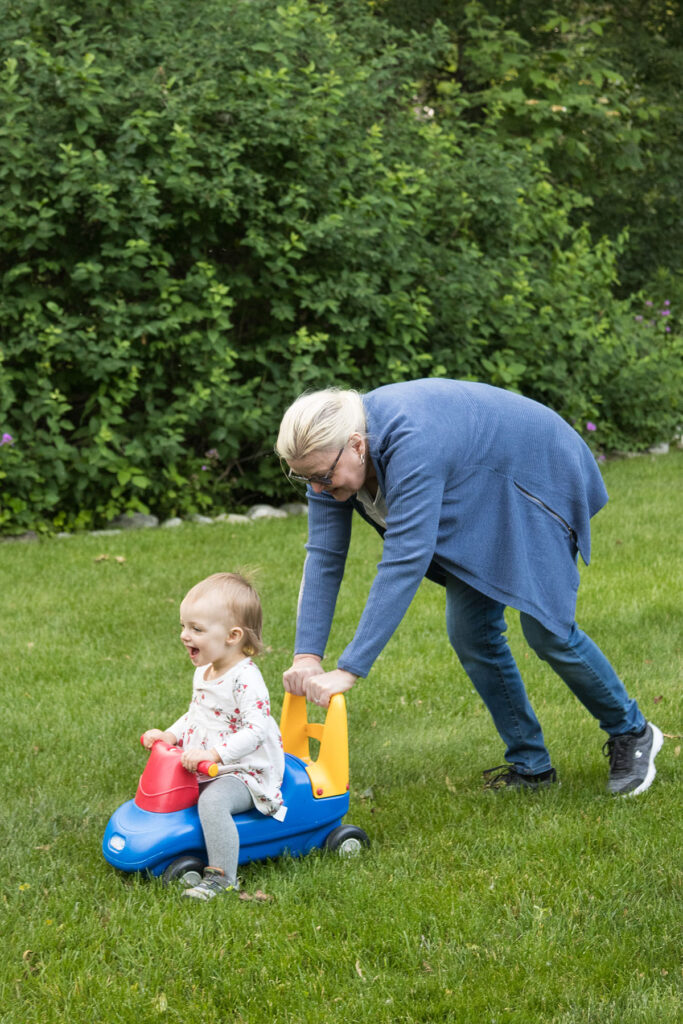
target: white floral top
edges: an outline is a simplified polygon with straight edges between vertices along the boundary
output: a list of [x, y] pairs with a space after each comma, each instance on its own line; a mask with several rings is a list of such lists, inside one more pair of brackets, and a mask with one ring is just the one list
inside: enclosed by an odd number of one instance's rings
[[286, 812], [282, 798], [281, 788], [284, 770], [284, 755], [280, 730], [271, 715], [268, 691], [259, 668], [247, 657], [218, 678], [206, 681], [204, 677], [209, 666], [200, 666], [195, 671], [193, 681], [193, 697], [188, 711], [168, 729], [176, 736], [179, 747], [214, 748], [220, 756], [219, 774], [233, 773], [246, 784], [259, 811], [282, 821]]

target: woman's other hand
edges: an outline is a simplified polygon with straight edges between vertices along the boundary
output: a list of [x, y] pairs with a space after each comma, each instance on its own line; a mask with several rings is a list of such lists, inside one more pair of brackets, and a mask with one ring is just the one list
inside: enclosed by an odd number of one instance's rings
[[358, 677], [349, 672], [339, 669], [328, 672], [310, 675], [304, 685], [304, 693], [308, 700], [323, 707], [328, 707], [332, 696], [350, 690]]
[[295, 656], [291, 667], [283, 673], [283, 686], [286, 691], [298, 696], [306, 695], [305, 685], [308, 679], [321, 673], [321, 659], [314, 655], [303, 654]]

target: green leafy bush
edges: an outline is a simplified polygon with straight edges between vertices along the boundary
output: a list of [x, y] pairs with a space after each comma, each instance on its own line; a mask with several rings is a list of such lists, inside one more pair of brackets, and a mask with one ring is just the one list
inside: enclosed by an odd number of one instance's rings
[[574, 214], [573, 223], [589, 222], [594, 241], [605, 235], [614, 240], [628, 227], [630, 238], [619, 254], [619, 293], [624, 296], [640, 289], [663, 268], [679, 273], [683, 223], [680, 182], [683, 171], [682, 119], [683, 29], [680, 0], [622, 0], [618, 3], [566, 0], [561, 5], [535, 0], [378, 0], [378, 10], [394, 23], [426, 31], [438, 18], [448, 26], [452, 40], [451, 58], [439, 69], [439, 93], [432, 101], [443, 118], [447, 89], [455, 89], [467, 99], [468, 117], [479, 123], [485, 119], [502, 137], [526, 136], [547, 162], [554, 183], [580, 190], [590, 204]]
[[[438, 374], [476, 377], [532, 394], [572, 419], [599, 421], [612, 444], [643, 445], [673, 429], [674, 374], [652, 383], [673, 358], [669, 334], [644, 358], [634, 315], [613, 297], [615, 245], [596, 245], [569, 224], [581, 197], [554, 187], [534, 146], [463, 118], [455, 95], [443, 123], [418, 97], [418, 87], [450, 58], [447, 32], [408, 36], [369, 14], [365, 5], [343, 4], [334, 10], [298, 0], [288, 3], [151, 0], [98, 6], [0, 2], [0, 274], [0, 433], [12, 438], [0, 446], [0, 530], [88, 526], [128, 509], [180, 514], [287, 493], [272, 447], [282, 410], [301, 389], [339, 383], [369, 388], [388, 381]], [[632, 404], [629, 418], [614, 411], [622, 390]]]

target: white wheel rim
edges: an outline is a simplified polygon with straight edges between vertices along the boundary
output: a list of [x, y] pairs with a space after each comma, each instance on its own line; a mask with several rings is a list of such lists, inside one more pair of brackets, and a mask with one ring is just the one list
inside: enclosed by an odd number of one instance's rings
[[352, 856], [357, 854], [362, 850], [362, 845], [359, 839], [355, 837], [348, 837], [339, 845], [338, 850], [341, 856]]

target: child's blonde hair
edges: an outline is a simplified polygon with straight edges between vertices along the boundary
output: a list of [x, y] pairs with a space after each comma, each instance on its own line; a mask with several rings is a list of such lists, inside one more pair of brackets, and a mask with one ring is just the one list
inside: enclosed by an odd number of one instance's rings
[[360, 392], [333, 387], [323, 390], [302, 394], [286, 411], [282, 419], [275, 449], [276, 453], [288, 463], [301, 461], [313, 452], [341, 448], [354, 432], [366, 436], [366, 416]]
[[262, 640], [262, 608], [259, 596], [252, 584], [243, 576], [237, 573], [220, 572], [211, 575], [194, 585], [185, 596], [183, 601], [192, 601], [206, 597], [210, 597], [222, 605], [227, 615], [234, 617], [235, 623], [244, 631], [242, 650], [246, 656], [252, 657], [263, 652], [264, 647]]

